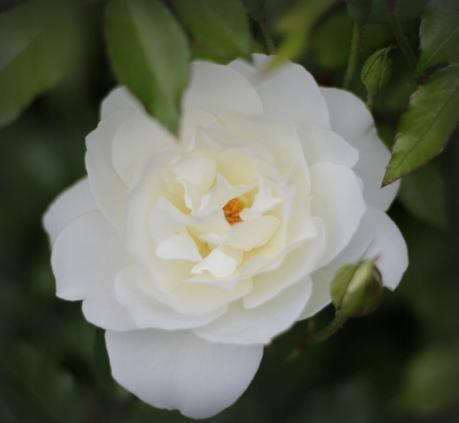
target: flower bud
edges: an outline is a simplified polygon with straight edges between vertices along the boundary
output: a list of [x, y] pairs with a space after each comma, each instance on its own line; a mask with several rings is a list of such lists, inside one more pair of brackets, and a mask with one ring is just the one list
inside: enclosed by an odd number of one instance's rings
[[368, 93], [375, 95], [386, 85], [390, 78], [391, 73], [392, 61], [389, 55], [394, 48], [393, 45], [379, 50], [372, 54], [366, 61], [362, 68], [361, 75], [361, 79], [366, 88]]
[[356, 264], [343, 266], [336, 275], [331, 286], [331, 294], [332, 300], [337, 312], [347, 317], [356, 317], [368, 315], [374, 311], [380, 304], [383, 288], [381, 275], [373, 260], [367, 260]]

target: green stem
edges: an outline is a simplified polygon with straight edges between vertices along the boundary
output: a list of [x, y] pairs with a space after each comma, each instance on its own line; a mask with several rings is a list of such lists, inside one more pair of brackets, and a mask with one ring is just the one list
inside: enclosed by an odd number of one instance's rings
[[366, 104], [368, 109], [371, 111], [372, 111], [374, 102], [375, 94], [374, 92], [368, 91], [367, 94]]
[[306, 345], [312, 345], [317, 344], [323, 342], [328, 339], [341, 329], [344, 325], [348, 319], [348, 318], [337, 313], [334, 318], [327, 326], [306, 339]]
[[388, 13], [389, 22], [391, 26], [392, 30], [398, 46], [409, 65], [414, 71], [416, 67], [417, 58], [405, 34], [404, 33], [399, 20], [395, 12], [395, 0], [386, 0], [386, 5]]
[[348, 318], [344, 316], [337, 313], [332, 321], [324, 328], [315, 333], [311, 333], [311, 330], [313, 330], [313, 324], [309, 325], [308, 330], [309, 333], [307, 335], [300, 343], [286, 358], [286, 362], [291, 361], [297, 358], [307, 347], [311, 345], [315, 345], [325, 341], [339, 331], [344, 325], [347, 322]]
[[349, 56], [347, 66], [345, 77], [343, 83], [343, 88], [348, 89], [351, 83], [358, 65], [359, 58], [362, 40], [363, 30], [363, 25], [358, 22], [354, 22], [353, 31]]
[[262, 35], [264, 40], [266, 51], [269, 54], [274, 54], [275, 50], [275, 46], [268, 28], [267, 23], [265, 19], [259, 19], [258, 22], [260, 29]]

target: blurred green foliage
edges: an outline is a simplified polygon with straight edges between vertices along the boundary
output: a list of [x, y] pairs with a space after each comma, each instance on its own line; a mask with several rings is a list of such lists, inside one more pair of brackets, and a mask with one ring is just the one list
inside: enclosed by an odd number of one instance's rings
[[[37, 1], [22, 7], [19, 1], [8, 1], [0, 10], [0, 110], [14, 110], [4, 124], [36, 98], [17, 120], [0, 130], [0, 235], [0, 422], [186, 422], [178, 413], [156, 410], [135, 399], [111, 379], [102, 331], [85, 322], [78, 303], [63, 302], [54, 296], [54, 283], [49, 263], [49, 245], [40, 224], [44, 210], [58, 193], [84, 174], [84, 137], [97, 123], [100, 100], [115, 84], [102, 31], [106, 2], [91, 0], [73, 3], [72, 24], [41, 46], [47, 53], [34, 52], [35, 43], [27, 41], [39, 22], [29, 15], [23, 25], [5, 18], [22, 14], [20, 7], [35, 8]], [[396, 293], [385, 292], [381, 307], [371, 316], [350, 321], [339, 333], [325, 343], [307, 348], [296, 360], [286, 362], [286, 358], [302, 341], [311, 323], [302, 322], [269, 346], [253, 384], [234, 406], [209, 421], [350, 423], [397, 422], [459, 422], [458, 280], [459, 220], [458, 184], [459, 134], [441, 158], [403, 180], [400, 196], [390, 212], [406, 238], [410, 255], [410, 267]], [[343, 1], [246, 0], [241, 3], [250, 13], [241, 17], [239, 5], [228, 15], [229, 21], [212, 29], [195, 24], [196, 17], [182, 16], [189, 7], [188, 2], [162, 2], [168, 16], [186, 27], [171, 26], [186, 35], [193, 54], [216, 31], [226, 28], [229, 34], [217, 34], [202, 55], [222, 63], [251, 49], [267, 45], [266, 30], [277, 47], [306, 66], [322, 85], [341, 85], [347, 65], [354, 22]], [[458, 60], [453, 50], [458, 44], [437, 44], [446, 36], [458, 36], [452, 12], [441, 12], [456, 5], [449, 0], [433, 0], [425, 10], [426, 1], [397, 0], [395, 12], [410, 47], [416, 52], [421, 48], [421, 74], [412, 70], [398, 48], [391, 53], [393, 64], [390, 78], [375, 99], [373, 110], [380, 134], [390, 146], [400, 118], [418, 86], [427, 91], [444, 62]], [[385, 0], [374, 1], [365, 26], [356, 72], [349, 88], [364, 99], [366, 91], [359, 77], [362, 64], [376, 50], [398, 43], [388, 20]], [[30, 46], [31, 54], [20, 55], [27, 65], [27, 72], [11, 70], [23, 42]], [[146, 65], [145, 74], [162, 72], [168, 61], [157, 68], [158, 52], [140, 61]], [[329, 307], [314, 318], [314, 325], [322, 326], [333, 317]], [[23, 97], [5, 95], [9, 90], [32, 87]], [[427, 112], [432, 108], [440, 93], [426, 95]], [[70, 53], [67, 71], [59, 58], [64, 51]], [[316, 6], [313, 19], [299, 13]], [[200, 1], [200, 7], [218, 7], [218, 2]], [[438, 53], [428, 53], [428, 45], [442, 45]], [[41, 74], [53, 76], [51, 83], [42, 83]], [[149, 28], [146, 33], [151, 41], [157, 28]], [[152, 113], [165, 112], [159, 104], [151, 109]], [[125, 77], [138, 84], [139, 74]], [[425, 113], [420, 113], [418, 126], [424, 124]], [[450, 114], [449, 133], [456, 124]], [[114, 55], [126, 60], [125, 52]], [[450, 81], [444, 89], [452, 91]], [[216, 22], [208, 18], [210, 28]], [[176, 9], [178, 3], [188, 7]]]

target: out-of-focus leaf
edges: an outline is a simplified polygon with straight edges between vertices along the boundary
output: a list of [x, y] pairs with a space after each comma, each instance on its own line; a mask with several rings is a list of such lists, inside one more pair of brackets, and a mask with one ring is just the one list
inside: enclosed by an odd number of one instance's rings
[[391, 158], [384, 177], [384, 186], [403, 176], [408, 174], [426, 163], [440, 153], [446, 145], [451, 134], [459, 122], [459, 65], [451, 65], [435, 74], [411, 96], [409, 108], [401, 117]]
[[228, 0], [224, 1], [216, 0], [174, 0], [174, 4], [182, 22], [189, 31], [196, 42], [206, 48], [209, 52], [214, 51], [217, 57], [223, 57], [228, 61], [238, 57], [248, 57], [251, 52], [252, 46], [252, 39], [249, 28], [248, 17], [240, 0]]
[[418, 72], [422, 72], [431, 66], [443, 62], [459, 62], [459, 2], [456, 0], [434, 0], [429, 3], [423, 16], [420, 28], [420, 38], [421, 54], [418, 66]]
[[371, 11], [372, 5], [372, 0], [346, 0], [347, 10], [350, 17], [354, 20], [358, 22], [364, 23], [367, 19]]
[[247, 12], [252, 19], [259, 20], [263, 18], [265, 13], [264, 12], [264, 8], [266, 1], [267, 0], [242, 0], [242, 2]]
[[[311, 51], [318, 63], [326, 69], [332, 70], [345, 67], [348, 60], [352, 35], [353, 23], [352, 19], [344, 12], [340, 12], [333, 14], [324, 20], [317, 28], [314, 33], [311, 43]], [[392, 36], [390, 32], [386, 26], [377, 24], [366, 24], [361, 49], [361, 57], [365, 57], [388, 44]], [[339, 45], [339, 50], [335, 47]]]
[[114, 71], [121, 83], [125, 84], [134, 95], [139, 98], [149, 113], [174, 132], [178, 130], [181, 97], [188, 79], [188, 60], [189, 54], [186, 38], [175, 19], [162, 3], [156, 0], [113, 0], [108, 4], [105, 27], [109, 53]]
[[[417, 18], [422, 14], [427, 4], [428, 0], [396, 0], [394, 12], [397, 17], [400, 21], [404, 21]], [[373, 0], [372, 9], [368, 17], [368, 22], [381, 23], [387, 22], [387, 6], [386, 4], [387, 0]]]
[[52, 88], [61, 80], [68, 66], [73, 53], [74, 40], [76, 29], [76, 22], [74, 18], [74, 4], [65, 5], [61, 2], [51, 0], [43, 1], [35, 0], [20, 6], [0, 16], [0, 126], [4, 126], [14, 120], [19, 114], [35, 97]]
[[441, 174], [433, 164], [428, 164], [417, 171], [403, 178], [401, 188], [398, 197], [407, 210], [419, 219], [439, 228], [443, 228], [446, 223], [446, 210], [444, 186], [444, 182]]
[[310, 37], [312, 30], [316, 23], [338, 0], [301, 0], [295, 4], [279, 22], [279, 30], [283, 35], [283, 40], [278, 48], [276, 57], [272, 61], [269, 66], [270, 69], [277, 67], [285, 61], [291, 59], [296, 59], [304, 50], [308, 46]]
[[72, 377], [55, 363], [48, 355], [24, 344], [2, 348], [2, 359], [0, 363], [0, 391], [1, 397], [17, 421], [70, 422], [80, 422], [84, 420], [84, 408], [80, 397], [75, 387]]
[[362, 68], [361, 75], [362, 81], [366, 88], [368, 93], [375, 94], [381, 90], [387, 83], [390, 77], [391, 72], [392, 62], [389, 56], [394, 47], [390, 46], [379, 50], [372, 54], [365, 62]]
[[[338, 14], [334, 14], [324, 21], [317, 29], [312, 40], [311, 47], [312, 53], [320, 65], [327, 69], [336, 69], [341, 67], [345, 67], [348, 59], [350, 47], [350, 42], [352, 34], [352, 20], [343, 12]], [[340, 43], [340, 49], [335, 48]]]
[[407, 411], [425, 414], [429, 414], [441, 411], [454, 404], [459, 398], [459, 347], [456, 345], [436, 345], [434, 344], [421, 351], [410, 361], [406, 370], [403, 387], [396, 400], [396, 405], [400, 408]]

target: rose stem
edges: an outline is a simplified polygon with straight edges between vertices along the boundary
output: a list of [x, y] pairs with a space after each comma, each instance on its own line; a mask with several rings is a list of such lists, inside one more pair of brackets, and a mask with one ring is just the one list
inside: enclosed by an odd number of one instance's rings
[[398, 46], [403, 54], [409, 65], [413, 70], [416, 66], [417, 58], [412, 48], [409, 43], [407, 38], [403, 31], [399, 20], [395, 12], [395, 0], [386, 0], [386, 5], [388, 14], [389, 22]]
[[358, 64], [361, 46], [362, 41], [363, 29], [363, 25], [359, 22], [354, 22], [353, 27], [353, 31], [349, 56], [347, 66], [345, 77], [343, 83], [343, 88], [348, 89], [351, 83]]
[[262, 35], [264, 40], [266, 51], [269, 54], [274, 54], [275, 50], [275, 46], [268, 28], [267, 23], [265, 18], [262, 18], [257, 21]]

